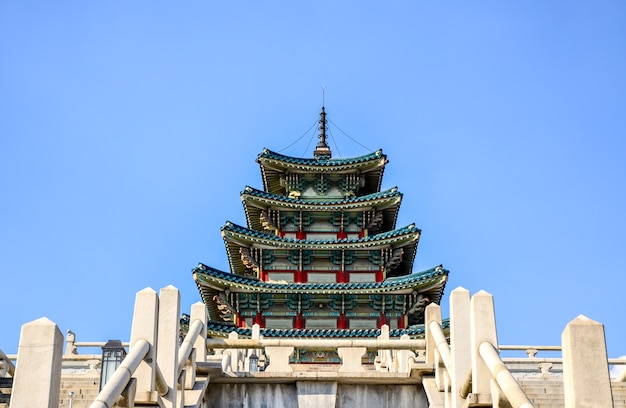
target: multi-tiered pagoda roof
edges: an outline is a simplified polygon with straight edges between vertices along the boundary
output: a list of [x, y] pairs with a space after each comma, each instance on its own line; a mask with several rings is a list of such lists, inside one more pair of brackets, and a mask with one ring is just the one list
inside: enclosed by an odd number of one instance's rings
[[389, 325], [391, 336], [409, 335], [415, 337], [423, 336], [423, 310], [427, 304], [440, 302], [449, 272], [440, 266], [415, 274], [412, 270], [421, 231], [413, 224], [402, 227], [396, 227], [402, 196], [397, 187], [381, 190], [384, 170], [388, 160], [381, 150], [354, 158], [332, 158], [332, 153], [326, 142], [326, 115], [323, 108], [320, 120], [320, 139], [312, 158], [291, 157], [265, 149], [257, 158], [261, 171], [263, 190], [245, 186], [241, 194], [247, 227], [227, 222], [221, 230], [231, 271], [221, 271], [202, 264], [193, 270], [194, 277], [209, 314], [209, 335], [224, 336], [232, 330], [249, 337], [251, 324], [258, 323], [264, 337], [370, 337], [378, 335], [383, 324]]

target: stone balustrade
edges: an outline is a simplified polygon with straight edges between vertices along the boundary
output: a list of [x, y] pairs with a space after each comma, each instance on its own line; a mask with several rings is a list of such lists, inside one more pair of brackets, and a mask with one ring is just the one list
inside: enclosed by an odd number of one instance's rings
[[[577, 407], [593, 402], [602, 406], [626, 407], [626, 400], [621, 404], [626, 374], [618, 375], [612, 383], [608, 369], [610, 364], [626, 364], [624, 359], [607, 359], [603, 326], [583, 316], [575, 319], [564, 329], [561, 346], [498, 346], [493, 301], [490, 294], [481, 291], [472, 296], [462, 287], [450, 293], [450, 333], [446, 336], [441, 327], [441, 308], [430, 304], [425, 311], [426, 333], [425, 340], [389, 338], [389, 328], [384, 325], [377, 339], [263, 339], [257, 324], [252, 329], [252, 339], [240, 339], [234, 331], [227, 339], [206, 339], [206, 307], [200, 301], [192, 306], [189, 331], [181, 345], [179, 335], [180, 297], [177, 288], [169, 286], [157, 293], [149, 288], [137, 293], [129, 346], [129, 356], [117, 383], [105, 395], [96, 397], [93, 407], [111, 406], [114, 402], [121, 407], [155, 404], [169, 408], [186, 407], [203, 407], [207, 392], [214, 392], [215, 399], [226, 398], [234, 392], [260, 392], [260, 388], [246, 391], [236, 386], [284, 384], [271, 389], [277, 394], [291, 392], [302, 406], [324, 406], [360, 384], [402, 387], [402, 395], [427, 399], [430, 406], [444, 408], [489, 404], [494, 407], [515, 406], [542, 406], [538, 401], [561, 399], [558, 406]], [[59, 394], [63, 363], [80, 361], [97, 370], [101, 355], [77, 354], [80, 347], [102, 346], [105, 342], [77, 342], [75, 333], [68, 331], [63, 354], [63, 337], [55, 323], [43, 318], [23, 325], [18, 356], [0, 353], [0, 375], [12, 378], [11, 407], [60, 407]], [[294, 363], [292, 356], [296, 349], [335, 350], [342, 363], [316, 366]], [[551, 396], [538, 395], [538, 381], [548, 382]], [[377, 353], [374, 364], [363, 364], [363, 355], [372, 349]], [[527, 357], [501, 358], [500, 351], [525, 353]], [[250, 357], [258, 358], [260, 371], [251, 371]], [[538, 357], [538, 353], [560, 353], [558, 357]], [[214, 388], [208, 391], [209, 376]], [[530, 389], [531, 399], [523, 392]], [[286, 384], [295, 384], [292, 391]]]

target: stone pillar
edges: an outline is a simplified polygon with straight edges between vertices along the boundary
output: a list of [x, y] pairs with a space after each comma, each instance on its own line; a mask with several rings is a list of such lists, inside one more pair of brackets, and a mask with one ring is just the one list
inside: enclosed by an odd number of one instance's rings
[[[377, 351], [379, 359], [379, 364], [377, 367], [378, 371], [393, 371], [393, 360], [391, 350], [387, 349], [379, 349]], [[382, 341], [387, 341], [390, 339], [389, 332], [389, 325], [383, 325], [380, 330], [381, 330], [381, 334], [377, 338]]]
[[336, 406], [337, 389], [337, 382], [311, 381], [296, 381], [298, 408], [311, 408], [334, 407]]
[[437, 339], [433, 336], [430, 325], [434, 322], [441, 326], [442, 322], [440, 306], [434, 303], [430, 303], [425, 310], [425, 327], [426, 333], [425, 337], [426, 343], [426, 364], [433, 364], [435, 368], [435, 381], [438, 391], [447, 391], [446, 382], [446, 371], [445, 366], [437, 349]]
[[168, 394], [162, 397], [163, 404], [165, 408], [177, 408], [178, 370], [178, 357], [180, 334], [179, 326], [180, 312], [180, 294], [178, 289], [171, 285], [160, 290], [158, 320], [157, 351], [157, 364], [162, 374], [166, 384], [169, 390]]
[[366, 371], [362, 364], [362, 358], [365, 354], [367, 350], [365, 347], [338, 347], [337, 352], [339, 356], [342, 360], [342, 364], [338, 371], [339, 372], [362, 372]]
[[452, 361], [452, 369], [449, 373], [451, 384], [451, 389], [449, 405], [453, 408], [461, 408], [464, 401], [460, 392], [466, 377], [472, 365], [471, 359], [470, 320], [470, 292], [462, 287], [458, 287], [450, 293], [450, 345]]
[[196, 320], [200, 320], [203, 324], [203, 328], [194, 343], [194, 348], [196, 351], [196, 361], [205, 362], [207, 355], [206, 341], [207, 337], [207, 323], [208, 319], [206, 306], [203, 302], [197, 302], [191, 306], [190, 319], [190, 323]]
[[440, 306], [434, 303], [431, 303], [426, 307], [425, 312], [426, 348], [426, 364], [435, 364], [435, 357], [436, 343], [432, 335], [429, 327], [431, 322], [435, 321], [440, 325], [442, 321], [441, 316], [441, 311]]
[[479, 351], [480, 344], [487, 341], [497, 348], [498, 346], [493, 298], [491, 294], [481, 290], [472, 297], [470, 303], [470, 321], [471, 343], [472, 383], [472, 391], [479, 399], [481, 394], [490, 394], [491, 389], [490, 385], [490, 381], [492, 377], [490, 370], [483, 361]]
[[61, 366], [64, 340], [61, 332], [55, 323], [46, 318], [40, 319], [27, 323], [22, 326], [10, 406], [14, 408], [46, 407], [51, 408], [58, 408], [61, 379]]
[[562, 346], [564, 389], [564, 400], [566, 408], [598, 407], [612, 407], [613, 405], [604, 331], [603, 325], [584, 316], [580, 315], [568, 324], [562, 334]]
[[131, 331], [130, 350], [138, 340], [143, 339], [149, 343], [150, 348], [146, 356], [135, 371], [133, 375], [137, 380], [136, 393], [136, 400], [143, 403], [154, 403], [157, 399], [157, 393], [155, 388], [155, 384], [157, 351], [157, 332], [159, 301], [157, 294], [152, 288], [147, 288], [137, 292], [136, 297]]
[[69, 329], [68, 328], [66, 338], [65, 355], [67, 355], [78, 354], [77, 349], [75, 345], [75, 333], [74, 333]]
[[[237, 372], [241, 371], [240, 366], [241, 355], [242, 353], [240, 349], [236, 349], [227, 349], [223, 352], [229, 356], [227, 367], [226, 371], [233, 372]], [[239, 338], [238, 332], [233, 331], [228, 335], [228, 339], [232, 339], [235, 340]]]
[[[405, 373], [410, 373], [412, 363], [415, 359], [415, 352], [408, 350], [397, 350], [396, 353], [398, 364], [398, 372]], [[403, 334], [400, 339], [402, 341], [406, 341], [410, 340], [410, 336], [406, 334]]]
[[265, 354], [269, 357], [270, 363], [265, 370], [265, 372], [292, 373], [293, 369], [289, 364], [289, 360], [294, 351], [294, 347], [265, 347]]

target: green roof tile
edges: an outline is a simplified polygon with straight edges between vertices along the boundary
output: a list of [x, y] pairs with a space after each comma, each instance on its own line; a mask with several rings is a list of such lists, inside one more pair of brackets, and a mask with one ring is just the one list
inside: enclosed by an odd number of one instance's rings
[[[283, 338], [287, 337], [292, 338], [375, 338], [381, 335], [381, 329], [274, 329], [260, 328], [260, 334], [266, 338]], [[217, 335], [225, 337], [234, 330], [239, 336], [250, 339], [253, 329], [237, 327], [231, 324], [209, 321], [207, 325], [207, 330], [210, 335]], [[416, 325], [403, 329], [392, 329], [388, 331], [391, 338], [398, 338], [405, 334], [414, 337], [423, 337], [425, 332], [424, 325]], [[189, 326], [189, 315], [184, 314], [181, 319], [181, 326], [184, 328]], [[445, 319], [442, 323], [444, 330], [449, 328], [449, 319]]]
[[386, 157], [380, 149], [372, 153], [366, 155], [349, 158], [331, 158], [329, 159], [320, 157], [318, 158], [301, 158], [283, 155], [265, 148], [262, 153], [258, 155], [258, 160], [266, 158], [293, 164], [309, 166], [319, 166], [330, 167], [334, 166], [355, 164], [380, 159]]

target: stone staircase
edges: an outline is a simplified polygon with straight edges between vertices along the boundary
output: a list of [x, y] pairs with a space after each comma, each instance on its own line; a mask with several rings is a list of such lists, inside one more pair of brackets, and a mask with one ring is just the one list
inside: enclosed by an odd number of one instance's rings
[[[564, 408], [564, 394], [562, 378], [519, 378], [518, 382], [536, 408]], [[626, 408], [626, 383], [621, 383], [611, 382], [614, 408]]]
[[100, 373], [96, 370], [91, 370], [83, 373], [69, 374], [63, 374], [61, 381], [61, 388], [59, 400], [59, 408], [69, 408], [69, 392], [74, 391], [73, 402], [73, 408], [88, 408], [95, 399], [98, 394], [99, 390]]
[[[563, 384], [562, 378], [556, 377], [527, 377], [516, 379], [533, 404], [535, 408], [565, 408]], [[445, 397], [443, 392], [437, 391], [434, 378], [430, 377], [424, 377], [423, 381], [423, 385], [427, 395], [429, 403], [431, 408], [445, 408]], [[613, 408], [626, 408], [626, 382], [611, 382], [613, 398]]]

